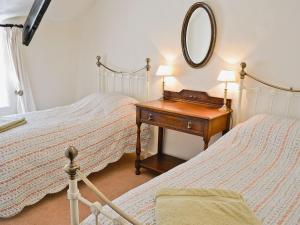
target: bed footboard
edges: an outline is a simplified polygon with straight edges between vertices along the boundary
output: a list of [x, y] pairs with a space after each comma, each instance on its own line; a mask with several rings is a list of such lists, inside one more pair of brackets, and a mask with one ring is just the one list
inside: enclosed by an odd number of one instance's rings
[[106, 204], [125, 220], [134, 225], [141, 225], [141, 223], [136, 220], [126, 213], [113, 203], [89, 181], [85, 175], [81, 173], [79, 165], [76, 164], [75, 159], [78, 154], [78, 150], [74, 147], [70, 146], [65, 150], [65, 155], [70, 161], [64, 168], [65, 172], [69, 175], [69, 187], [67, 196], [70, 202], [70, 211], [71, 225], [80, 225], [79, 218], [79, 210], [78, 203], [82, 203], [90, 208], [92, 214], [95, 215], [95, 224], [99, 225], [99, 215], [102, 215], [113, 222], [113, 224], [117, 224], [120, 225], [125, 223], [120, 220], [112, 218], [109, 214], [105, 213], [103, 209], [103, 205], [99, 202], [95, 202], [93, 203], [86, 199], [82, 197], [79, 191], [77, 183], [78, 183], [77, 177], [79, 177], [94, 193], [97, 197]]

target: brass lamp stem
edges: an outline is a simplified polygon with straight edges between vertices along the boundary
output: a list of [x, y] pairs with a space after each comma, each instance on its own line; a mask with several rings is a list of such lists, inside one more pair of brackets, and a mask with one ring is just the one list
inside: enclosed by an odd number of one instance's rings
[[224, 99], [223, 106], [218, 110], [223, 111], [227, 111], [228, 110], [227, 105], [227, 99], [228, 87], [228, 83], [226, 80], [225, 82], [224, 97]]
[[163, 78], [162, 87], [162, 95], [164, 98], [165, 85], [165, 80], [163, 75], [162, 80]]

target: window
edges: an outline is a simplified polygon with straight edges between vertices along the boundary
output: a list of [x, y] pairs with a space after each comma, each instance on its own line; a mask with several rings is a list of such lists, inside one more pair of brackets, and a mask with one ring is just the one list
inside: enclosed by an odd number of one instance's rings
[[[0, 64], [0, 108], [7, 107], [9, 106], [8, 91], [7, 78], [6, 78], [4, 70], [3, 65]], [[1, 58], [0, 60], [1, 62]]]
[[5, 38], [5, 34], [1, 29], [0, 31], [0, 116], [17, 113], [16, 112], [16, 96], [14, 92], [14, 86], [11, 80], [10, 79], [10, 74], [12, 70], [11, 65], [8, 60], [8, 52], [6, 46], [5, 47], [6, 42], [4, 38]]

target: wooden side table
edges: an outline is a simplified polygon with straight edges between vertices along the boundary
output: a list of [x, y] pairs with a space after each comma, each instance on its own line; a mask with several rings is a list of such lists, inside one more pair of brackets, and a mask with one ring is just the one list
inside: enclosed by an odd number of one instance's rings
[[[207, 149], [211, 137], [220, 132], [224, 134], [230, 130], [230, 120], [231, 110], [225, 111], [226, 112], [218, 110], [223, 104], [223, 99], [209, 96], [206, 92], [193, 91], [189, 90], [183, 90], [180, 92], [165, 91], [163, 99], [142, 103], [136, 104], [137, 143], [136, 144], [136, 163], [135, 161], [136, 174], [139, 175], [142, 167], [150, 170], [159, 174], [163, 173], [186, 161], [163, 153], [163, 144], [164, 128], [170, 129], [203, 137], [204, 143], [204, 149]], [[141, 160], [141, 143], [140, 136], [142, 123], [158, 126], [158, 153], [144, 160]], [[231, 100], [227, 99], [227, 107], [231, 109]]]

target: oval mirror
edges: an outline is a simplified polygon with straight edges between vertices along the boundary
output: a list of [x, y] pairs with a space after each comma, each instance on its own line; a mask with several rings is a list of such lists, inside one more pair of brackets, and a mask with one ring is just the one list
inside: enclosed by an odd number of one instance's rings
[[208, 5], [202, 2], [196, 3], [190, 8], [185, 17], [182, 29], [181, 41], [182, 43], [183, 54], [188, 64], [194, 68], [200, 68], [206, 65], [212, 55], [214, 49], [216, 37], [216, 24], [214, 16], [212, 11]]

